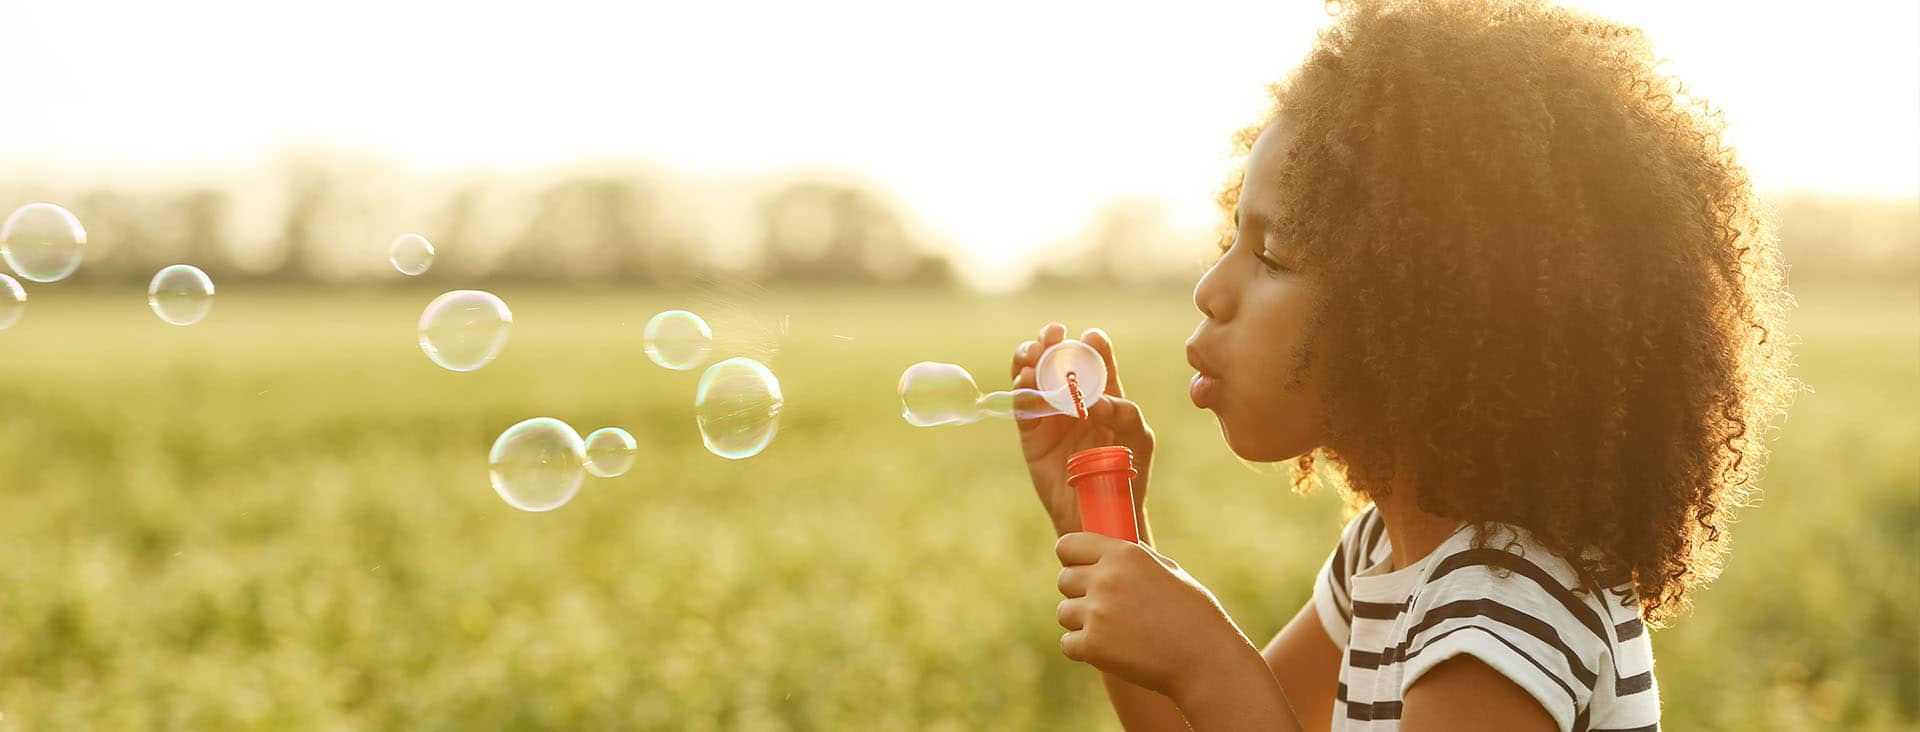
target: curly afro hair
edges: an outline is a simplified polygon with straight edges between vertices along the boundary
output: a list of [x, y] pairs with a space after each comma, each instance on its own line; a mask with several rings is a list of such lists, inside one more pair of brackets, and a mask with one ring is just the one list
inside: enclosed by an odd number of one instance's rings
[[[1797, 390], [1781, 328], [1789, 306], [1778, 249], [1743, 168], [1723, 139], [1722, 116], [1664, 72], [1642, 31], [1541, 2], [1349, 1], [1300, 67], [1274, 89], [1273, 111], [1235, 138], [1242, 162], [1260, 132], [1283, 116], [1296, 131], [1282, 175], [1279, 228], [1319, 285], [1311, 347], [1324, 350], [1325, 445], [1295, 461], [1295, 488], [1306, 490], [1318, 462], [1362, 504], [1411, 485], [1422, 510], [1474, 524], [1483, 546], [1505, 525], [1518, 526], [1577, 568], [1587, 586], [1632, 589], [1644, 618], [1658, 627], [1685, 610], [1691, 590], [1717, 575], [1733, 510], [1748, 500], [1764, 454], [1763, 434]], [[1218, 197], [1229, 218], [1238, 202], [1243, 166]]]

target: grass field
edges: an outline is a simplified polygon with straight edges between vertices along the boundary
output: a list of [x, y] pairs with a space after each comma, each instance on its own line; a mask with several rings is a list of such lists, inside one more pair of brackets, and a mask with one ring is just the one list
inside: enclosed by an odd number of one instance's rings
[[[135, 729], [1115, 729], [1095, 674], [1058, 656], [1051, 534], [1027, 484], [1008, 423], [918, 430], [901, 421], [893, 389], [901, 369], [919, 359], [963, 363], [989, 388], [1002, 384], [1009, 350], [1048, 318], [1109, 328], [1122, 351], [1121, 371], [1161, 436], [1151, 500], [1161, 547], [1212, 588], [1248, 633], [1263, 641], [1299, 607], [1339, 528], [1336, 497], [1291, 495], [1278, 477], [1255, 475], [1225, 451], [1208, 416], [1186, 405], [1180, 344], [1197, 318], [1183, 293], [991, 299], [959, 295], [638, 293], [500, 290], [517, 315], [505, 355], [484, 370], [462, 375], [435, 369], [414, 346], [414, 320], [434, 292], [223, 292], [208, 321], [192, 328], [167, 327], [147, 312], [142, 294], [39, 287], [24, 321], [0, 337], [0, 730]], [[1668, 729], [1910, 729], [1920, 718], [1920, 369], [1920, 292], [1827, 289], [1801, 291], [1799, 374], [1812, 385], [1778, 435], [1760, 506], [1743, 514], [1728, 570], [1679, 624], [1653, 635]], [[788, 405], [779, 437], [759, 458], [729, 463], [702, 451], [690, 405], [697, 373], [665, 372], [644, 359], [639, 330], [652, 312], [686, 306], [709, 316], [727, 351], [764, 357], [781, 377]], [[546, 515], [512, 511], [487, 486], [485, 456], [493, 437], [518, 419], [557, 416], [581, 430], [622, 425], [642, 443], [640, 466], [622, 478], [591, 481], [572, 503]]]

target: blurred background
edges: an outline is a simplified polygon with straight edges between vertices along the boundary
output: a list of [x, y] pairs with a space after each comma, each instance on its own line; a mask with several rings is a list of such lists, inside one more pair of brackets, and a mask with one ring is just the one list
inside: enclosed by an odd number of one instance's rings
[[[89, 232], [86, 262], [65, 282], [31, 284], [28, 311], [0, 343], [0, 729], [840, 729], [1115, 728], [1095, 674], [1057, 655], [1051, 541], [1005, 422], [918, 430], [900, 420], [894, 381], [913, 361], [953, 361], [996, 389], [1011, 349], [1049, 319], [1113, 332], [1128, 387], [1160, 432], [1152, 504], [1159, 540], [1262, 642], [1299, 608], [1340, 527], [1336, 496], [1292, 496], [1282, 478], [1242, 467], [1185, 398], [1181, 343], [1197, 320], [1187, 293], [1210, 258], [1231, 133], [1255, 119], [1328, 16], [1314, 0], [1187, 3], [1178, 9], [1087, 3], [547, 3], [509, 9], [425, 3], [66, 2], [10, 4], [0, 47], [0, 211], [43, 200], [70, 208]], [[1911, 729], [1920, 719], [1920, 242], [1920, 6], [1898, 1], [1807, 5], [1596, 0], [1569, 4], [1642, 26], [1692, 90], [1714, 102], [1774, 214], [1791, 273], [1803, 395], [1778, 433], [1760, 504], [1744, 512], [1726, 571], [1679, 623], [1654, 635], [1666, 718], [1673, 729]], [[787, 397], [779, 436], [762, 456], [731, 463], [703, 451], [691, 417], [695, 375], [658, 369], [641, 353], [640, 326], [670, 307], [706, 315], [722, 355], [754, 355], [774, 368]], [[507, 425], [538, 415], [634, 432], [641, 465], [546, 515], [515, 512], [487, 487], [486, 448]], [[465, 375], [434, 368], [414, 343], [419, 310], [440, 290], [496, 291], [516, 313], [509, 345], [495, 364]], [[201, 267], [219, 286], [209, 319], [183, 330], [148, 314], [141, 287], [162, 265]], [[439, 248], [428, 274], [403, 278], [387, 261], [389, 241], [411, 231]]]

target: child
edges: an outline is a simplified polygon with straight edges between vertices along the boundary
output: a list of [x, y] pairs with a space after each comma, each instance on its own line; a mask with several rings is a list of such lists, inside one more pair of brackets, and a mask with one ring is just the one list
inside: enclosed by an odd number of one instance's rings
[[[1640, 31], [1534, 2], [1361, 2], [1353, 2], [1276, 94], [1272, 114], [1238, 138], [1246, 163], [1220, 201], [1233, 218], [1222, 256], [1198, 283], [1193, 299], [1204, 317], [1187, 346], [1194, 405], [1214, 411], [1228, 447], [1249, 461], [1293, 460], [1300, 489], [1318, 462], [1334, 475], [1359, 510], [1315, 581], [1310, 602], [1261, 650], [1248, 641], [1204, 587], [1154, 547], [1144, 500], [1154, 436], [1122, 390], [1110, 340], [1097, 330], [1081, 337], [1105, 355], [1113, 377], [1087, 420], [1053, 416], [1019, 425], [1032, 480], [1059, 533], [1062, 652], [1099, 669], [1127, 729], [1656, 730], [1660, 711], [1647, 629], [1678, 616], [1694, 589], [1716, 574], [1732, 509], [1746, 496], [1764, 449], [1758, 437], [1794, 390], [1777, 337], [1787, 303], [1775, 242], [1762, 224], [1746, 173], [1722, 142], [1720, 118], [1661, 73]], [[1136, 452], [1139, 545], [1081, 531], [1063, 460], [1078, 448], [1122, 444]], [[1066, 335], [1053, 323], [1014, 352], [1015, 385], [1031, 387], [1037, 354]]]

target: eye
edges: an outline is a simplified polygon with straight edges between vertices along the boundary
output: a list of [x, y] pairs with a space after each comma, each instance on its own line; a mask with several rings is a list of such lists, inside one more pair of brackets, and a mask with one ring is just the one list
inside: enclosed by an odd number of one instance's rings
[[1263, 247], [1252, 248], [1252, 255], [1265, 266], [1270, 272], [1277, 273], [1291, 272], [1292, 270], [1275, 258]]

